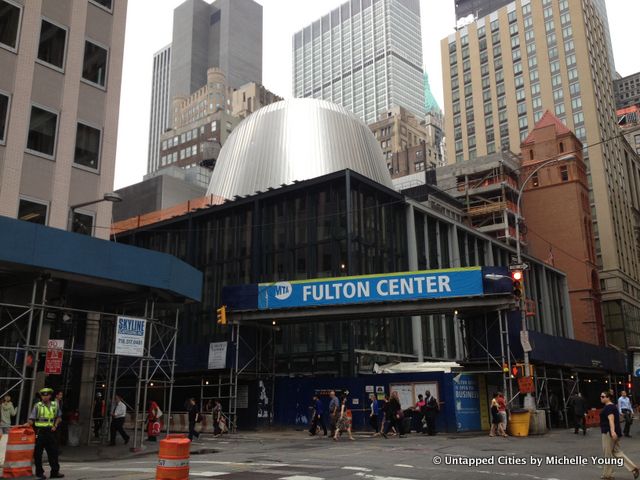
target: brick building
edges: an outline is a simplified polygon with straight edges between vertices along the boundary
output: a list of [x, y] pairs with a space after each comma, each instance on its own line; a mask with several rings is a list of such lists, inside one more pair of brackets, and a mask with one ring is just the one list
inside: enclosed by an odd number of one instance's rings
[[[600, 285], [596, 262], [587, 177], [582, 144], [573, 133], [554, 115], [547, 110], [521, 145], [522, 158], [521, 183], [531, 176], [525, 187], [522, 202], [528, 241], [528, 253], [536, 258], [547, 259], [547, 263], [567, 273], [575, 339], [604, 346], [604, 331], [602, 314]], [[528, 295], [533, 289], [538, 289], [544, 280], [529, 277]], [[536, 168], [554, 158], [558, 159], [534, 172]], [[547, 308], [543, 300], [535, 308], [542, 309]]]

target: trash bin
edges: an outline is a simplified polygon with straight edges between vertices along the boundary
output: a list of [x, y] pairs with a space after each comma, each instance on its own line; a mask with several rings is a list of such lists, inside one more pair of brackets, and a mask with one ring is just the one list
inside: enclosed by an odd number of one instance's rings
[[546, 418], [546, 414], [545, 410], [536, 410], [531, 412], [530, 422], [529, 435], [541, 435], [547, 433]]
[[80, 445], [80, 438], [82, 429], [80, 424], [68, 424], [68, 432], [67, 445], [69, 446], [76, 447]]
[[509, 424], [509, 428], [511, 436], [528, 436], [530, 423], [531, 411], [524, 409], [520, 409], [516, 410], [511, 410], [511, 418]]

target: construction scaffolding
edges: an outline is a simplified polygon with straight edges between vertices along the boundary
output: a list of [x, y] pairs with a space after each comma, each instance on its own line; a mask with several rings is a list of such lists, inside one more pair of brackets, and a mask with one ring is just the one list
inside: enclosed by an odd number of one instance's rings
[[[129, 402], [127, 406], [134, 423], [133, 448], [141, 448], [148, 390], [156, 381], [168, 385], [169, 409], [165, 429], [170, 432], [170, 409], [174, 376], [176, 343], [180, 305], [159, 302], [151, 295], [138, 296], [124, 295], [125, 301], [109, 302], [104, 298], [99, 301], [101, 308], [86, 308], [87, 297], [75, 296], [76, 305], [62, 293], [70, 291], [69, 280], [53, 279], [49, 274], [30, 279], [26, 277], [19, 278], [3, 275], [4, 282], [0, 289], [1, 298], [23, 299], [24, 303], [0, 301], [0, 397], [9, 394], [17, 396], [17, 424], [24, 422], [40, 388], [46, 385], [63, 392], [63, 414], [71, 420], [69, 427], [77, 421], [81, 440], [88, 442], [91, 436], [90, 425], [96, 421], [100, 423], [99, 437], [102, 442], [106, 441], [110, 423], [111, 400], [117, 391]], [[127, 357], [114, 354], [117, 318], [122, 315], [146, 320], [146, 335], [143, 357]], [[46, 358], [50, 339], [65, 340], [58, 371], [51, 372]], [[103, 418], [95, 417], [92, 413], [97, 392], [103, 392], [107, 402]], [[32, 292], [28, 299], [24, 295], [27, 285]], [[86, 285], [75, 284], [73, 288], [86, 289]]]

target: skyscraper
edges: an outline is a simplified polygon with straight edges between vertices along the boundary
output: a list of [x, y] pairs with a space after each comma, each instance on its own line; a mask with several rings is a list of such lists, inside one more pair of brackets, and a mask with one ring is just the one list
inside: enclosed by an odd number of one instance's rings
[[170, 124], [170, 118], [171, 104], [169, 100], [170, 71], [171, 59], [171, 45], [169, 45], [154, 54], [153, 61], [151, 102], [150, 127], [148, 154], [148, 163], [147, 172], [151, 172], [155, 171], [159, 168], [160, 158], [160, 137]]
[[218, 0], [211, 4], [201, 0], [187, 0], [174, 10], [171, 65], [170, 100], [178, 96], [187, 97], [207, 83], [207, 70], [211, 67], [221, 68], [225, 73], [229, 87], [236, 88], [250, 82], [262, 82], [262, 6], [252, 0]]
[[70, 211], [71, 206], [100, 199], [113, 188], [127, 0], [72, 0], [61, 5], [57, 2], [0, 0], [0, 214], [62, 229], [71, 229], [108, 239], [111, 220], [111, 203], [101, 202]]
[[[455, 9], [456, 23], [461, 26], [465, 25], [469, 22], [482, 18], [513, 2], [513, 0], [455, 0]], [[604, 30], [608, 53], [612, 78], [615, 78], [616, 71], [612, 46], [611, 41], [605, 0], [592, 0], [594, 6], [603, 23]]]
[[419, 0], [350, 0], [293, 35], [293, 93], [295, 97], [308, 97], [324, 99], [344, 106], [368, 123], [374, 122], [380, 112], [399, 106], [405, 108], [418, 117], [424, 117], [424, 101], [420, 9]]
[[[186, 0], [174, 10], [172, 43], [154, 55], [154, 63], [148, 159], [147, 173], [156, 171], [161, 165], [159, 137], [165, 130], [173, 125], [172, 117], [167, 111], [176, 97], [187, 98], [207, 84], [207, 70], [215, 66], [225, 72], [227, 85], [235, 89], [252, 82], [260, 83], [262, 79], [262, 6], [252, 0], [218, 0], [210, 4], [203, 0]], [[213, 98], [210, 102], [216, 104]]]
[[[640, 331], [640, 283], [639, 247], [634, 231], [639, 226], [632, 203], [628, 154], [618, 136], [612, 78], [606, 32], [597, 0], [517, 0], [462, 28], [442, 41], [442, 51], [446, 108], [445, 131], [449, 140], [448, 163], [460, 162], [502, 150], [519, 151], [519, 145], [547, 108], [557, 116], [585, 146], [584, 159], [587, 170], [597, 266], [602, 280], [603, 308], [607, 329], [618, 322], [629, 322], [633, 330]], [[624, 347], [617, 338], [615, 343]]]

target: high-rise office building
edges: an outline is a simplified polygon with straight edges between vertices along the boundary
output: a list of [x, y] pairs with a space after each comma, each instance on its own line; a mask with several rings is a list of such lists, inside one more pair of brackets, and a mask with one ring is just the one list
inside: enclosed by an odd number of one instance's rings
[[344, 106], [368, 123], [374, 122], [380, 113], [397, 106], [404, 107], [419, 118], [424, 117], [423, 63], [420, 21], [420, 6], [418, 0], [350, 0], [293, 35], [293, 93], [295, 97], [309, 97], [327, 100]]
[[186, 98], [207, 83], [207, 70], [212, 67], [218, 67], [225, 72], [228, 85], [235, 88], [250, 82], [262, 82], [262, 6], [252, 0], [216, 0], [212, 5], [203, 0], [187, 0], [174, 10], [171, 64], [170, 101], [179, 96]]
[[[153, 84], [147, 174], [161, 169], [160, 136], [174, 124], [170, 112], [174, 98], [188, 98], [207, 84], [207, 72], [209, 68], [218, 68], [225, 72], [227, 85], [235, 89], [252, 82], [260, 83], [262, 78], [262, 6], [252, 0], [218, 0], [210, 4], [203, 0], [186, 0], [174, 10], [172, 43], [154, 55]], [[215, 104], [216, 100], [212, 98], [209, 103]]]
[[[455, 0], [455, 8], [456, 24], [461, 27], [471, 22], [482, 18], [513, 2], [513, 0]], [[612, 46], [611, 41], [605, 0], [591, 0], [596, 11], [602, 20], [605, 33], [605, 39], [609, 56], [609, 61], [611, 70], [612, 78], [615, 78], [616, 71]]]
[[[602, 282], [603, 306], [606, 327], [610, 332], [615, 324], [626, 322], [640, 332], [639, 246], [634, 231], [637, 226], [632, 203], [628, 158], [618, 132], [605, 27], [596, 2], [589, 0], [517, 0], [462, 28], [442, 41], [443, 69], [446, 111], [445, 130], [448, 144], [448, 163], [454, 163], [508, 149], [518, 153], [521, 142], [547, 109], [557, 116], [585, 146], [584, 159], [587, 170], [597, 264]], [[633, 346], [618, 338], [608, 338], [620, 347]]]
[[71, 207], [100, 199], [113, 188], [127, 0], [76, 0], [64, 2], [0, 0], [0, 214], [6, 216], [109, 238], [112, 206], [109, 202], [100, 202], [71, 211]]
[[156, 171], [160, 165], [160, 137], [170, 124], [171, 103], [169, 99], [170, 72], [171, 58], [171, 45], [169, 45], [154, 54], [153, 60], [152, 81], [151, 102], [150, 125], [148, 152], [148, 164], [147, 171], [150, 172]]

